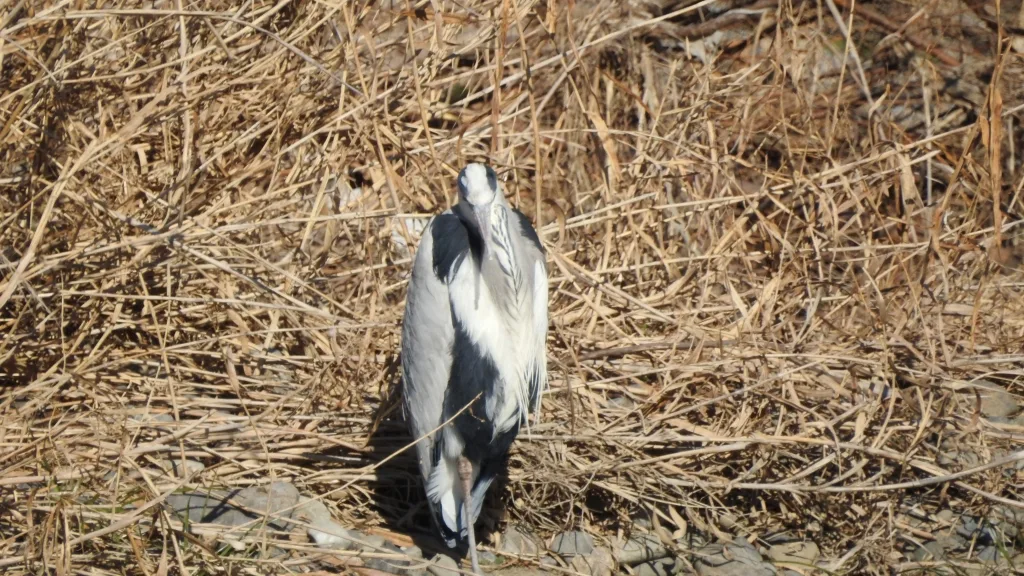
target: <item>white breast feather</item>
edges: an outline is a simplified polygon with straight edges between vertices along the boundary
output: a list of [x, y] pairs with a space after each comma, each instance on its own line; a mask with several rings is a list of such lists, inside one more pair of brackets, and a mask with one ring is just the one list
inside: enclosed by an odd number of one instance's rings
[[513, 321], [494, 301], [491, 292], [475, 280], [476, 269], [471, 265], [462, 265], [449, 280], [449, 286], [453, 311], [471, 339], [494, 360], [505, 392], [501, 406], [494, 405], [497, 398], [489, 398], [485, 405], [488, 415], [495, 424], [495, 434], [506, 431], [518, 421], [529, 425], [530, 381], [536, 373], [542, 387], [546, 380], [545, 344], [547, 324], [547, 283], [543, 263], [538, 261], [535, 266], [532, 290], [522, 283], [514, 296], [516, 303], [509, 311], [517, 316], [519, 320]]
[[485, 407], [487, 414], [495, 424], [495, 434], [507, 430], [514, 422], [513, 418], [528, 405], [521, 402], [526, 398], [520, 383], [522, 379], [516, 356], [517, 346], [509, 344], [518, 341], [515, 337], [510, 341], [510, 336], [504, 316], [494, 302], [491, 294], [482, 283], [478, 284], [475, 280], [476, 268], [468, 262], [459, 267], [449, 282], [452, 310], [467, 333], [470, 340], [491, 357], [503, 382], [505, 392], [501, 406], [495, 405], [496, 397], [488, 398]]

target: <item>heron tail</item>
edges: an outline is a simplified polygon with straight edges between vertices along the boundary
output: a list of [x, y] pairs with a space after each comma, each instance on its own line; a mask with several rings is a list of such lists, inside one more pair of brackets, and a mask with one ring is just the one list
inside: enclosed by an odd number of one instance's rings
[[[468, 525], [465, 518], [456, 460], [442, 459], [431, 471], [427, 484], [427, 495], [433, 518], [444, 539], [449, 547], [455, 547], [458, 541], [468, 537]], [[474, 465], [474, 484], [470, 498], [471, 522], [475, 523], [481, 513], [486, 493], [494, 478], [494, 474], [482, 473], [480, 467]]]

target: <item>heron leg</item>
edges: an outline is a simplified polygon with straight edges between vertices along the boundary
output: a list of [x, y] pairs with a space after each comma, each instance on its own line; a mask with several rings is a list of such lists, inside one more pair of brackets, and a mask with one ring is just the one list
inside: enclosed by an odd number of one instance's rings
[[483, 573], [479, 567], [474, 528], [474, 524], [471, 514], [472, 470], [472, 464], [466, 457], [460, 456], [458, 460], [458, 471], [460, 479], [462, 483], [463, 499], [463, 517], [467, 527], [468, 542], [473, 573], [479, 576], [483, 576]]

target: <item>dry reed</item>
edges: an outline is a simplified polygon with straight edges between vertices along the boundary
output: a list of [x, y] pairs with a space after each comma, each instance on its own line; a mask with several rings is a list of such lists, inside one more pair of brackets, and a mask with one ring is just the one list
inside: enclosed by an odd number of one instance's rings
[[[453, 176], [466, 161], [484, 159], [496, 167], [514, 204], [540, 223], [551, 270], [550, 384], [541, 422], [521, 437], [511, 458], [502, 517], [544, 536], [577, 527], [609, 539], [632, 532], [639, 514], [683, 553], [691, 535], [760, 537], [783, 530], [819, 543], [832, 573], [888, 574], [972, 565], [970, 560], [913, 563], [900, 555], [907, 537], [928, 538], [931, 528], [901, 524], [907, 514], [984, 513], [997, 504], [1021, 508], [1021, 421], [984, 417], [977, 382], [995, 381], [1016, 398], [1024, 391], [1024, 247], [1018, 242], [1024, 205], [1024, 79], [1016, 4], [904, 3], [632, 0], [226, 1], [86, 2], [38, 0], [0, 6], [0, 559], [6, 573], [179, 574], [323, 569], [307, 541], [278, 543], [293, 551], [284, 561], [261, 558], [262, 540], [236, 550], [202, 529], [187, 530], [158, 503], [181, 487], [243, 487], [283, 479], [325, 502], [342, 523], [404, 543], [425, 524], [410, 453], [384, 461], [407, 442], [394, 407], [398, 337], [411, 251], [425, 218], [451, 203]], [[206, 465], [194, 476], [177, 478], [166, 463], [186, 458]], [[973, 456], [939, 464], [949, 451]]]

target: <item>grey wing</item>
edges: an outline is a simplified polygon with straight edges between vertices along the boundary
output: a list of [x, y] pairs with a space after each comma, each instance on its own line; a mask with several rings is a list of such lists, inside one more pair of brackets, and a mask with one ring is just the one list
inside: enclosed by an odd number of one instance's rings
[[520, 230], [521, 244], [524, 251], [526, 266], [529, 272], [532, 301], [532, 331], [534, 345], [531, 351], [533, 355], [533, 364], [529, 379], [529, 388], [530, 410], [535, 414], [535, 418], [539, 417], [541, 395], [547, 385], [546, 360], [546, 341], [548, 322], [548, 292], [546, 254], [538, 235], [528, 218], [519, 211], [515, 210]]
[[403, 406], [411, 434], [417, 439], [416, 451], [421, 472], [426, 479], [431, 473], [433, 435], [428, 435], [440, 424], [445, 394], [451, 370], [451, 349], [454, 333], [446, 284], [438, 278], [434, 261], [434, 230], [436, 218], [425, 228], [415, 259], [407, 295], [402, 331]]

